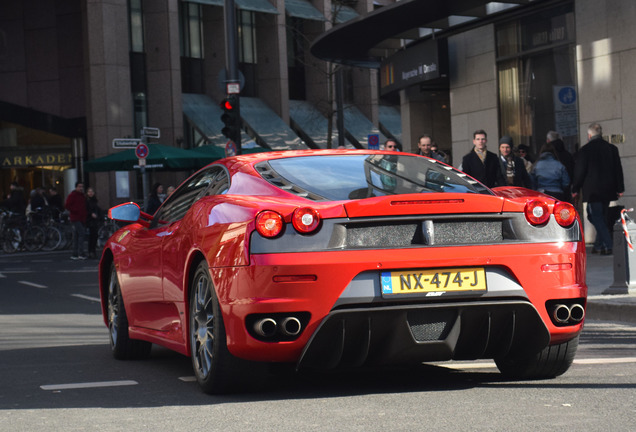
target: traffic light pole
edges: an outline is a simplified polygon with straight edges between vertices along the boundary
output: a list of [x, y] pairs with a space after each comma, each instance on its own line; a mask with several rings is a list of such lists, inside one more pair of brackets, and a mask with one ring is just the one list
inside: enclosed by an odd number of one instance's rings
[[[238, 131], [234, 140], [236, 146], [236, 150], [238, 155], [242, 154], [241, 137], [240, 128], [241, 130], [240, 108], [238, 91], [233, 89], [239, 89], [240, 85], [238, 62], [238, 34], [236, 22], [235, 4], [234, 0], [224, 0], [224, 14], [225, 36], [226, 66], [227, 75], [226, 88], [227, 97], [232, 96], [232, 105], [236, 113], [233, 117], [235, 120], [234, 129]], [[232, 94], [230, 94], [230, 88], [232, 88]]]

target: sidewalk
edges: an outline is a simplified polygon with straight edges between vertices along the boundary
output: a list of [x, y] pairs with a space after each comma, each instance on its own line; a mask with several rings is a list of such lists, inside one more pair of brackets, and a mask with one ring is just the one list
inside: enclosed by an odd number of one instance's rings
[[636, 290], [632, 290], [630, 294], [602, 294], [614, 281], [613, 255], [607, 256], [596, 255], [590, 253], [591, 249], [588, 246], [587, 263], [587, 273], [586, 271], [588, 290], [587, 315], [586, 319], [597, 320], [603, 320], [636, 323]]

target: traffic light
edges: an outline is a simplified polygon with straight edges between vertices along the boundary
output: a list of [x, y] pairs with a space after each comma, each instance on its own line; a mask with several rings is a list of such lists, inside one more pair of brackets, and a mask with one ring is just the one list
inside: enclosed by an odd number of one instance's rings
[[225, 125], [222, 130], [223, 135], [238, 145], [240, 144], [241, 132], [241, 126], [238, 95], [230, 95], [221, 102], [221, 106], [223, 113], [221, 119]]

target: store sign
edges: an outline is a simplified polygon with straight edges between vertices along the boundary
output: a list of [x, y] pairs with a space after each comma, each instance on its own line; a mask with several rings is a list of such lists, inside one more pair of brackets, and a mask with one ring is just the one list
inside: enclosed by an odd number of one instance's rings
[[11, 154], [0, 154], [0, 168], [22, 168], [40, 166], [68, 166], [73, 164], [73, 158], [72, 153], [68, 152], [20, 153]]
[[431, 39], [399, 52], [388, 58], [382, 63], [380, 71], [381, 75], [381, 93], [384, 94], [417, 84], [426, 83], [442, 88], [448, 88], [448, 48], [446, 39]]

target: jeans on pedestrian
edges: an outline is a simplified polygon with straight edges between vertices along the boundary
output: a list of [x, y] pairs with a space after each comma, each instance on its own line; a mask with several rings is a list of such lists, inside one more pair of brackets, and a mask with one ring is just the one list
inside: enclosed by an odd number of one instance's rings
[[596, 229], [596, 239], [594, 243], [594, 249], [599, 251], [603, 249], [612, 249], [613, 245], [612, 237], [607, 224], [607, 217], [609, 209], [609, 202], [605, 201], [606, 202], [588, 202], [587, 207], [587, 211], [588, 219]]
[[85, 229], [86, 229], [84, 223], [80, 221], [72, 221], [73, 233], [73, 256], [84, 256], [85, 254], [84, 250], [84, 246], [86, 234]]

